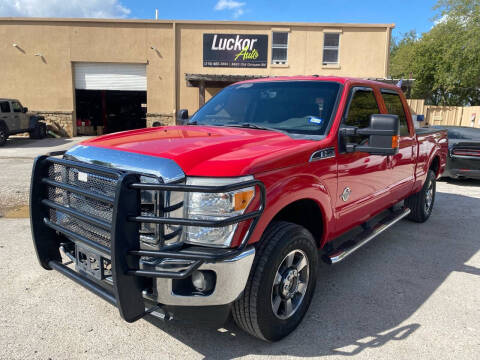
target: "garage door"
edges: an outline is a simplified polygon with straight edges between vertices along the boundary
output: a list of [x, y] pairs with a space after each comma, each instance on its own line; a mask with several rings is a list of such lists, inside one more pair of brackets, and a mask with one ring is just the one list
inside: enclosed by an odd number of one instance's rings
[[86, 90], [118, 90], [143, 91], [147, 91], [146, 68], [146, 64], [102, 63], [74, 63], [75, 85], [75, 89]]

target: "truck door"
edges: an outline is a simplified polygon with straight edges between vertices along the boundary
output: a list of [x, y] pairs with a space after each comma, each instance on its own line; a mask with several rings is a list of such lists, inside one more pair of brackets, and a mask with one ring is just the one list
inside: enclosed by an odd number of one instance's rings
[[398, 92], [388, 89], [380, 89], [386, 112], [390, 114], [398, 115], [400, 123], [400, 129], [399, 152], [393, 156], [389, 156], [389, 172], [391, 200], [395, 202], [399, 201], [409, 194], [412, 188], [414, 179], [415, 163], [415, 152], [416, 142], [414, 134], [414, 130], [409, 128], [412, 124], [407, 122], [407, 113], [405, 109], [406, 104], [404, 104]]
[[23, 106], [17, 101], [11, 101], [12, 108], [13, 112], [13, 115], [18, 124], [17, 130], [25, 130], [29, 128], [28, 118], [26, 113], [23, 112]]
[[[364, 222], [375, 213], [385, 208], [388, 201], [389, 193], [387, 189], [389, 184], [387, 172], [388, 168], [388, 160], [386, 156], [372, 155], [363, 152], [345, 153], [339, 148], [340, 152], [338, 158], [338, 181], [336, 201], [336, 235]], [[371, 87], [353, 87], [350, 92], [348, 102], [344, 112], [341, 126], [356, 126], [360, 128], [368, 127], [370, 115], [380, 113], [377, 97], [381, 95], [375, 93]], [[348, 137], [348, 143], [361, 143], [369, 139], [362, 136]]]
[[13, 116], [15, 115], [11, 111], [10, 101], [0, 101], [0, 120], [2, 120], [7, 126], [9, 130], [16, 129], [16, 124]]

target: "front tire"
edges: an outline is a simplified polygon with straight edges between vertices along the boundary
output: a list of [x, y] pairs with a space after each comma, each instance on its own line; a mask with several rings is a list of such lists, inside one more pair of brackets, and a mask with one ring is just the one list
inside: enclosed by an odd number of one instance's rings
[[308, 309], [315, 290], [318, 262], [318, 252], [314, 238], [308, 230], [298, 225], [287, 222], [275, 222], [269, 226], [262, 237], [245, 290], [241, 296], [234, 303], [232, 312], [235, 321], [240, 328], [254, 336], [267, 341], [277, 341], [288, 335], [299, 325]]
[[421, 223], [425, 222], [430, 216], [434, 206], [436, 190], [436, 175], [433, 170], [429, 170], [425, 183], [421, 190], [415, 194], [412, 195], [405, 200], [406, 207], [411, 208], [411, 213], [406, 217], [410, 220]]

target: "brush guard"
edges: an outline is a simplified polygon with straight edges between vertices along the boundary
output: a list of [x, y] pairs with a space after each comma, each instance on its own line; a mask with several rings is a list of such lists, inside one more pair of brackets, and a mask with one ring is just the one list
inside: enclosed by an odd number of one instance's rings
[[[140, 174], [125, 172], [98, 165], [84, 163], [51, 156], [40, 156], [34, 161], [30, 198], [30, 212], [32, 235], [37, 257], [42, 267], [48, 270], [56, 270], [118, 308], [122, 318], [128, 322], [133, 322], [158, 309], [159, 304], [147, 310], [143, 292], [151, 278], [183, 279], [189, 276], [204, 263], [214, 263], [233, 258], [244, 250], [252, 234], [265, 207], [266, 200], [264, 184], [257, 179], [224, 186], [198, 186], [179, 184], [149, 184], [140, 182]], [[140, 190], [218, 193], [228, 192], [251, 186], [259, 188], [259, 208], [241, 215], [218, 221], [146, 216], [140, 216]], [[221, 227], [249, 220], [251, 222], [240, 245], [235, 248], [223, 249], [195, 246], [169, 247], [162, 250], [141, 250], [139, 231], [141, 223], [148, 223], [210, 227]], [[80, 271], [75, 271], [62, 262], [60, 248], [64, 248], [67, 239], [81, 249], [86, 249], [111, 262], [111, 271], [112, 285], [108, 285], [97, 278]], [[92, 190], [53, 180], [49, 176], [49, 167], [55, 164], [90, 174], [105, 176], [115, 181], [115, 193], [113, 197]], [[52, 187], [69, 193], [113, 206], [113, 213], [111, 222], [77, 210], [49, 199], [48, 192]], [[101, 228], [110, 233], [110, 247], [94, 240], [50, 220], [51, 209], [58, 211], [87, 224]], [[180, 271], [163, 271], [140, 269], [139, 262], [143, 256], [161, 259], [180, 259], [193, 262], [189, 267]]]

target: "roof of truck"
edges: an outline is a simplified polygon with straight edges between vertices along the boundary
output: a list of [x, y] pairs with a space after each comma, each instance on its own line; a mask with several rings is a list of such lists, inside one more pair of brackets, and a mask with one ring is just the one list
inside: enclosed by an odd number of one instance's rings
[[388, 88], [399, 89], [395, 85], [389, 84], [382, 82], [364, 79], [352, 77], [327, 76], [311, 75], [300, 75], [298, 76], [286, 76], [268, 77], [248, 80], [237, 82], [237, 84], [242, 83], [258, 82], [277, 81], [326, 81], [337, 82], [343, 84], [350, 82], [354, 83], [358, 82], [362, 84], [375, 86], [384, 88]]

